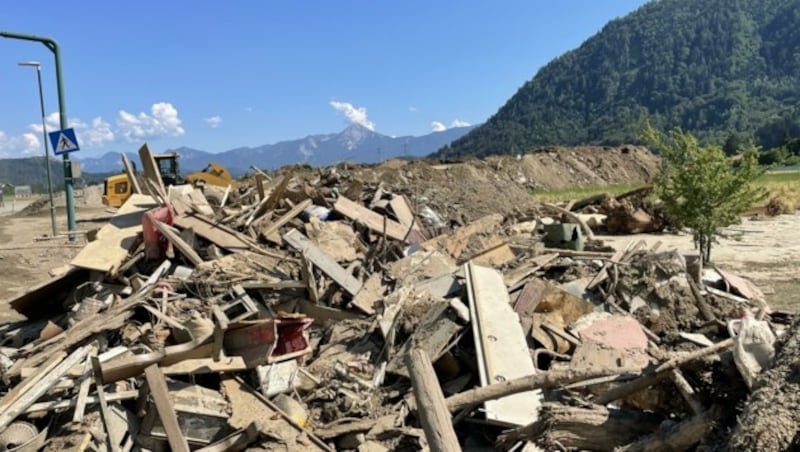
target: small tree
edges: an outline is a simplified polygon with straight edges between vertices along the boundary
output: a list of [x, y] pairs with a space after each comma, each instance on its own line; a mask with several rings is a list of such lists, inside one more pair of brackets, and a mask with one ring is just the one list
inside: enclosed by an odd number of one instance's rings
[[701, 147], [693, 135], [677, 130], [665, 134], [652, 128], [648, 122], [642, 136], [663, 158], [662, 167], [655, 184], [656, 194], [664, 204], [665, 212], [675, 227], [692, 229], [695, 246], [706, 261], [710, 261], [711, 247], [719, 228], [738, 223], [742, 213], [766, 196], [766, 191], [753, 183], [762, 173], [757, 160], [757, 150], [751, 146], [734, 160], [726, 156], [722, 148], [718, 146]]

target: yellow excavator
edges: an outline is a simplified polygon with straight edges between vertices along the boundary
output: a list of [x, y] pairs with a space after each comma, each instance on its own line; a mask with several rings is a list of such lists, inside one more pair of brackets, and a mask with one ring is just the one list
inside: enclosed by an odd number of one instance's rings
[[[163, 154], [152, 154], [165, 186], [183, 184], [191, 184], [197, 186], [207, 185], [226, 188], [234, 183], [232, 175], [225, 167], [217, 163], [210, 163], [204, 170], [188, 174], [185, 178], [181, 177], [178, 164], [178, 153], [167, 153]], [[103, 204], [110, 207], [119, 207], [132, 195], [132, 185], [126, 173], [122, 173], [109, 177], [104, 180]]]

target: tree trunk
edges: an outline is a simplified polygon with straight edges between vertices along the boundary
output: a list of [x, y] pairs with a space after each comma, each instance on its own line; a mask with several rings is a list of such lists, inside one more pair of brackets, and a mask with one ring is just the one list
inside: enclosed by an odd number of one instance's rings
[[772, 369], [762, 373], [756, 381], [751, 394], [739, 419], [739, 423], [731, 436], [729, 443], [729, 450], [762, 450], [766, 451], [789, 450], [798, 450], [800, 445], [800, 367], [797, 363], [800, 359], [800, 319], [785, 333], [777, 347], [776, 361]]
[[534, 423], [510, 431], [501, 435], [498, 441], [504, 449], [521, 440], [531, 440], [547, 450], [556, 450], [571, 449], [601, 451], [611, 451], [618, 447], [631, 443], [639, 437], [653, 433], [662, 421], [662, 417], [654, 414], [628, 410], [610, 409], [602, 407], [585, 408], [568, 406], [556, 403], [543, 404], [539, 419]]

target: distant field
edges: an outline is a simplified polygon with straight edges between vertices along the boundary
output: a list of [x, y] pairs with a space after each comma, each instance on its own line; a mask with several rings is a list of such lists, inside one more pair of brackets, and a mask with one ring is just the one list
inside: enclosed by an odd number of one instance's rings
[[[766, 173], [758, 179], [758, 183], [767, 189], [770, 194], [758, 207], [763, 207], [772, 197], [778, 197], [791, 209], [800, 209], [800, 168], [783, 168]], [[594, 195], [606, 192], [613, 196], [621, 194], [644, 185], [640, 183], [625, 183], [600, 186], [591, 186], [537, 191], [532, 193], [533, 197], [540, 202], [553, 202], [582, 199]]]
[[618, 195], [642, 186], [644, 184], [638, 183], [623, 183], [609, 185], [593, 186], [577, 187], [537, 191], [533, 192], [533, 196], [537, 201], [544, 202], [553, 202], [582, 199], [596, 194], [600, 194], [606, 192], [613, 196]]

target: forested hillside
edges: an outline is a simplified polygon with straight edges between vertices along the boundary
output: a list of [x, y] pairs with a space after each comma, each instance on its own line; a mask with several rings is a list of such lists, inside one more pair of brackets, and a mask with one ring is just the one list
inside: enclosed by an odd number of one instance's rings
[[752, 140], [767, 149], [779, 146], [789, 138], [800, 136], [799, 104], [800, 92], [800, 0], [654, 0], [623, 18], [612, 21], [578, 48], [565, 54], [546, 65], [482, 126], [438, 152], [440, 157], [449, 157], [519, 152], [546, 145], [613, 144], [636, 142], [640, 125], [646, 117], [658, 128], [678, 127], [696, 134], [706, 141], [735, 144]]

